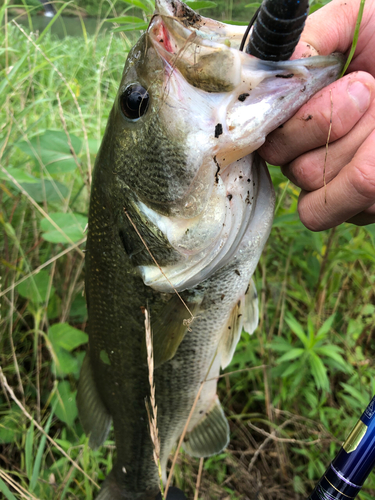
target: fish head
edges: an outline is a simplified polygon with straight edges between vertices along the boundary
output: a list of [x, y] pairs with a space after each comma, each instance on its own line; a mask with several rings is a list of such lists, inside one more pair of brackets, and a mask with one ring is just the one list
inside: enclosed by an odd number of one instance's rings
[[[153, 252], [155, 259], [163, 265], [164, 272], [148, 257], [141, 259], [133, 252], [128, 252], [141, 272], [145, 284], [164, 292], [189, 288], [206, 279], [223, 266], [239, 251], [244, 235], [252, 231], [260, 235], [258, 246], [262, 247], [269, 233], [273, 208], [273, 194], [269, 187], [260, 187], [255, 166], [261, 163], [253, 154], [264, 142], [267, 135], [293, 115], [314, 93], [336, 79], [342, 67], [342, 58], [336, 55], [280, 62], [262, 61], [239, 50], [245, 27], [228, 25], [201, 16], [178, 0], [157, 0], [155, 12], [148, 28], [129, 54], [106, 134], [108, 139], [99, 156], [110, 155], [111, 160], [106, 162], [120, 187], [123, 205], [128, 214], [133, 214], [139, 224], [139, 233], [129, 231], [126, 238], [139, 241], [140, 234]], [[268, 206], [256, 211], [258, 195], [262, 189], [268, 189]], [[159, 249], [163, 245], [171, 250], [166, 253]]]

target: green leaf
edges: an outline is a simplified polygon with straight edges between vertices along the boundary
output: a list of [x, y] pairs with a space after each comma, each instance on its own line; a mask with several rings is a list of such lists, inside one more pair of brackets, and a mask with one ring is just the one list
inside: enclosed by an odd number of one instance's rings
[[[59, 173], [73, 172], [77, 167], [66, 136], [64, 132], [60, 131], [47, 130], [44, 134], [32, 137], [28, 142], [24, 141], [17, 144], [20, 149], [34, 159], [35, 163], [39, 167], [39, 158], [50, 174]], [[81, 140], [74, 135], [70, 135], [70, 139], [74, 150], [77, 156], [81, 149]]]
[[0, 418], [0, 444], [15, 443], [22, 435], [21, 423], [23, 420], [21, 411], [16, 405], [12, 405], [10, 412]]
[[231, 25], [243, 26], [247, 26], [248, 24], [248, 22], [237, 21], [229, 20], [224, 20], [223, 23]]
[[244, 8], [251, 8], [258, 9], [260, 7], [261, 3], [255, 2], [253, 3], [251, 3], [244, 6]]
[[[19, 168], [8, 168], [7, 171], [18, 183], [36, 183], [40, 182], [40, 180], [18, 167]], [[1, 171], [0, 172], [0, 179], [10, 182], [12, 182], [6, 174], [5, 172]]]
[[333, 314], [327, 319], [319, 329], [317, 333], [317, 340], [320, 339], [324, 338], [331, 329], [335, 318], [335, 314]]
[[345, 362], [344, 358], [339, 353], [338, 351], [341, 350], [338, 346], [332, 345], [328, 346], [322, 346], [315, 349], [314, 350], [315, 353], [319, 355], [328, 357], [332, 359], [341, 365], [346, 369], [349, 369], [349, 364]]
[[[37, 202], [40, 203], [46, 201], [50, 202], [54, 202], [58, 201], [61, 202], [61, 197], [62, 199], [66, 198], [69, 193], [69, 189], [63, 184], [57, 181], [53, 182], [49, 180], [44, 180], [44, 182], [38, 180], [38, 182], [28, 183], [21, 183], [22, 188]], [[18, 189], [16, 185], [16, 189]]]
[[129, 31], [146, 30], [149, 24], [144, 22], [142, 25], [141, 23], [137, 24], [129, 25], [125, 26], [121, 26], [112, 30], [112, 32], [122, 32]]
[[329, 381], [327, 375], [327, 371], [322, 361], [314, 352], [310, 352], [308, 359], [311, 368], [311, 372], [314, 378], [317, 388], [325, 391], [329, 391]]
[[203, 9], [216, 7], [217, 5], [216, 3], [208, 0], [188, 0], [184, 3], [194, 10], [198, 10]]
[[304, 345], [306, 347], [310, 346], [306, 335], [303, 328], [294, 317], [289, 314], [285, 317], [285, 320], [288, 325], [293, 332], [294, 332]]
[[121, 17], [109, 18], [105, 19], [106, 22], [114, 22], [122, 24], [123, 23], [143, 24], [145, 23], [144, 19], [134, 16], [119, 16]]
[[154, 9], [154, 8], [148, 5], [147, 5], [140, 0], [122, 0], [123, 2], [127, 4], [132, 5], [141, 9], [147, 13], [153, 14], [152, 13]]
[[294, 348], [279, 358], [277, 361], [278, 364], [283, 363], [283, 362], [293, 360], [300, 357], [305, 351], [305, 349], [301, 348]]
[[88, 220], [87, 217], [77, 213], [65, 213], [57, 212], [49, 214], [51, 219], [57, 224], [66, 235], [66, 237], [57, 230], [48, 219], [43, 219], [40, 226], [43, 233], [43, 238], [47, 241], [54, 243], [65, 243], [69, 242], [68, 237], [74, 242], [79, 241], [83, 236], [83, 232]]
[[57, 392], [53, 399], [53, 403], [57, 398], [57, 404], [55, 413], [58, 418], [63, 422], [67, 424], [67, 426], [72, 427], [76, 418], [77, 418], [78, 414], [76, 403], [76, 391], [71, 391], [69, 381], [61, 381], [58, 385]]
[[[50, 277], [47, 271], [41, 270], [37, 275], [32, 276], [17, 286], [17, 290], [22, 297], [27, 298], [31, 302], [35, 304], [41, 304], [45, 302], [49, 291], [50, 283]], [[53, 295], [55, 292], [55, 288], [52, 284], [50, 291], [50, 295]]]
[[48, 335], [52, 345], [55, 348], [62, 348], [67, 351], [71, 351], [77, 347], [88, 342], [88, 335], [85, 333], [73, 327], [66, 323], [58, 323], [49, 328]]

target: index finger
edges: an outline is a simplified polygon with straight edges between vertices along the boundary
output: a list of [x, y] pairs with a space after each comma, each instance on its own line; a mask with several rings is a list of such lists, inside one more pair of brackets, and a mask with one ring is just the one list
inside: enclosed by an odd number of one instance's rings
[[[301, 39], [292, 58], [303, 57], [316, 54], [327, 55], [336, 52], [346, 53], [351, 46], [353, 40], [356, 22], [360, 6], [360, 0], [334, 0], [308, 17], [306, 23]], [[371, 0], [367, 0], [365, 4], [356, 53], [360, 54], [364, 48], [374, 36], [375, 2]], [[362, 70], [367, 71], [373, 74], [374, 69], [371, 71], [363, 66], [362, 60]], [[372, 55], [367, 65], [373, 66]], [[356, 68], [351, 68], [352, 71]]]

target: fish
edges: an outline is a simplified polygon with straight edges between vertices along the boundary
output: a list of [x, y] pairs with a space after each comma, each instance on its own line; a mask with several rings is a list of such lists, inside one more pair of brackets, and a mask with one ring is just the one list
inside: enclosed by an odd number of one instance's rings
[[[262, 61], [239, 50], [244, 28], [226, 24], [203, 17], [178, 0], [156, 0], [156, 9], [148, 28], [129, 53], [93, 171], [85, 265], [85, 288], [88, 312], [89, 345], [81, 370], [77, 398], [80, 420], [93, 449], [104, 443], [113, 421], [116, 449], [115, 462], [98, 495], [97, 500], [155, 500], [160, 494], [160, 481], [149, 424], [150, 396], [149, 366], [145, 336], [145, 312], [150, 319], [153, 350], [153, 381], [155, 389], [160, 468], [165, 482], [168, 457], [188, 424], [183, 446], [186, 452], [196, 457], [205, 457], [220, 453], [229, 443], [229, 426], [217, 395], [217, 381], [220, 369], [228, 366], [243, 329], [251, 334], [258, 324], [257, 294], [252, 276], [272, 226], [275, 197], [267, 167], [256, 151], [264, 142], [267, 135], [290, 117], [317, 91], [336, 79], [342, 67], [342, 59], [336, 55], [282, 62]], [[173, 488], [168, 492], [168, 500], [185, 498], [180, 490]]]

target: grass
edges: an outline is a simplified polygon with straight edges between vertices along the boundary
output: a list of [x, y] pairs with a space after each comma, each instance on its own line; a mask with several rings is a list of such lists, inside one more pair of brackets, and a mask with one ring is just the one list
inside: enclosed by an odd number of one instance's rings
[[[87, 340], [84, 333], [87, 319], [83, 294], [84, 267], [83, 254], [89, 195], [89, 180], [96, 153], [117, 88], [126, 54], [132, 44], [132, 33], [56, 40], [48, 34], [25, 33], [12, 23], [5, 26], [7, 3], [0, 9], [0, 167], [0, 263], [1, 267], [0, 380], [0, 490], [6, 499], [92, 499], [113, 463], [114, 443], [110, 438], [102, 449], [92, 452], [77, 418], [75, 399], [78, 376]], [[373, 272], [375, 231], [372, 226], [361, 228], [345, 224], [334, 230], [313, 234], [302, 226], [296, 213], [298, 190], [282, 176], [278, 167], [270, 167], [278, 199], [274, 227], [255, 276], [260, 298], [260, 326], [252, 337], [243, 334], [233, 360], [218, 386], [232, 428], [229, 450], [201, 462], [180, 453], [175, 468], [175, 483], [192, 498], [216, 499], [262, 498], [273, 500], [306, 498], [375, 391], [374, 363], [375, 277]], [[365, 500], [375, 496], [375, 479], [371, 475], [358, 498]]]

